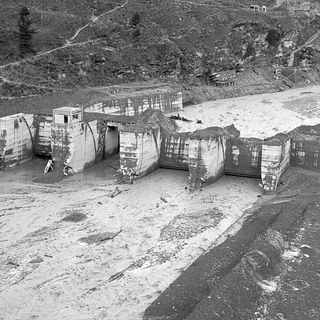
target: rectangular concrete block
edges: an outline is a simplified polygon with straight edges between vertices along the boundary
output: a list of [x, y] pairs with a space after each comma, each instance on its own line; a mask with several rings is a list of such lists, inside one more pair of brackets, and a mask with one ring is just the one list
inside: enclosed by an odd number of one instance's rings
[[165, 168], [177, 169], [188, 170], [189, 166], [189, 134], [180, 133], [182, 134], [175, 133], [161, 132], [161, 149], [159, 162], [159, 166]]
[[34, 137], [33, 142], [34, 140], [34, 153], [37, 155], [51, 156], [52, 152], [51, 147], [51, 129], [53, 116], [51, 115], [35, 115], [33, 125], [35, 129]]
[[111, 114], [131, 116], [141, 115], [146, 109], [158, 109], [164, 112], [169, 112], [183, 108], [182, 99], [182, 92], [171, 90], [160, 89], [158, 90], [153, 90], [128, 93], [122, 96], [121, 95], [93, 103], [84, 107], [84, 112], [96, 113]]
[[73, 172], [79, 172], [92, 165], [96, 162], [96, 155], [98, 139], [99, 134], [97, 126], [97, 120], [86, 123], [84, 122], [72, 125], [70, 133], [72, 137], [71, 143], [69, 147], [70, 153], [67, 158], [66, 161], [71, 168], [72, 166]]
[[317, 139], [313, 140], [304, 140], [303, 141], [301, 137], [297, 137], [292, 139], [291, 162], [292, 166], [305, 168], [307, 169], [320, 170], [320, 160], [319, 156], [320, 152], [320, 143]]
[[192, 189], [196, 189], [200, 187], [205, 183], [212, 183], [216, 181], [221, 178], [224, 173], [224, 168], [226, 157], [226, 136], [215, 136], [211, 138], [209, 136], [204, 138], [199, 138], [191, 137], [189, 141], [189, 173], [190, 185]]
[[282, 174], [283, 174], [290, 164], [291, 140], [288, 138], [287, 140], [279, 141], [275, 144], [265, 143], [262, 146], [261, 176], [262, 184], [265, 191], [271, 193], [276, 192], [278, 184]]
[[125, 128], [120, 131], [120, 169], [122, 172], [123, 176], [128, 177], [133, 173], [138, 176], [141, 177], [152, 172], [158, 168], [160, 153], [160, 130], [158, 126], [147, 125], [135, 125]]
[[33, 124], [34, 116], [30, 114], [23, 114], [21, 113], [1, 118], [0, 119], [0, 149], [1, 167], [8, 167], [16, 165], [27, 161], [33, 158], [33, 139], [35, 130]]
[[234, 137], [236, 138], [228, 138], [226, 146], [226, 158], [225, 173], [234, 175], [254, 177], [260, 177], [261, 173], [262, 141], [259, 139]]

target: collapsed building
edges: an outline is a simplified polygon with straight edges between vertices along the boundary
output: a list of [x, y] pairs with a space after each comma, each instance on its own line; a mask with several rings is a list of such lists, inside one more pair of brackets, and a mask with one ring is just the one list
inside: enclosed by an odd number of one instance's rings
[[119, 154], [119, 170], [124, 180], [140, 178], [160, 168], [165, 168], [189, 171], [190, 189], [197, 189], [209, 183], [215, 182], [225, 174], [260, 178], [263, 189], [267, 192], [275, 192], [281, 176], [289, 165], [319, 170], [320, 126], [303, 126], [287, 134], [278, 134], [267, 139], [243, 138], [238, 130], [233, 125], [228, 127], [210, 127], [193, 132], [178, 132], [177, 121], [164, 115], [168, 112], [178, 111], [183, 108], [181, 91], [172, 90], [157, 90], [150, 92], [140, 91], [113, 99], [95, 101], [83, 106], [67, 106], [53, 109], [52, 114], [17, 114], [0, 118], [0, 168], [5, 168], [28, 161], [36, 155], [46, 156], [54, 162], [55, 170], [63, 170], [66, 166], [76, 173], [114, 155]]

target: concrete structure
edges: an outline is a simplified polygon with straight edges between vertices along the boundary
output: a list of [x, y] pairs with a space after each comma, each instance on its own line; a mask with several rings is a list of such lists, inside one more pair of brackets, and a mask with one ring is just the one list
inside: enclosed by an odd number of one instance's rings
[[52, 159], [57, 166], [61, 166], [66, 165], [72, 168], [73, 172], [78, 172], [95, 163], [98, 157], [102, 158], [103, 147], [99, 149], [98, 145], [100, 132], [98, 129], [98, 121], [94, 120], [90, 122], [83, 122], [83, 112], [82, 108], [70, 107], [63, 107], [54, 110], [53, 115], [53, 121], [51, 131], [51, 139]]
[[143, 176], [159, 168], [160, 148], [160, 126], [149, 124], [139, 124], [130, 126], [121, 131], [120, 132], [120, 169], [124, 177], [132, 178], [137, 175]]
[[125, 100], [112, 100], [111, 105], [101, 102], [90, 105], [87, 109], [82, 107], [65, 107], [54, 109], [52, 115], [17, 114], [0, 119], [0, 168], [12, 166], [30, 160], [35, 154], [52, 158], [56, 171], [66, 167], [72, 168], [73, 172], [79, 172], [96, 163], [119, 153], [120, 161], [120, 171], [124, 179], [132, 179], [143, 176], [161, 167], [189, 171], [190, 188], [195, 189], [218, 180], [222, 175], [227, 174], [261, 178], [263, 189], [267, 192], [275, 192], [281, 176], [289, 165], [318, 170], [320, 166], [319, 154], [320, 146], [320, 126], [303, 126], [294, 130], [289, 134], [279, 134], [265, 140], [250, 138], [240, 138], [240, 132], [233, 126], [224, 128], [212, 127], [191, 133], [177, 133], [175, 121], [168, 118], [158, 109], [169, 110], [182, 108], [181, 93], [160, 90], [156, 95], [146, 96], [144, 92], [140, 97], [132, 97]]
[[116, 97], [94, 103], [84, 107], [84, 111], [92, 113], [94, 112], [106, 114], [113, 114], [131, 116], [139, 115], [149, 109], [156, 109], [162, 111], [163, 113], [181, 109], [183, 108], [182, 101], [182, 93], [174, 90], [160, 89], [156, 91], [154, 90], [136, 92], [124, 95], [117, 95]]
[[226, 154], [226, 135], [221, 128], [214, 127], [203, 130], [194, 132], [190, 137], [189, 144], [189, 176], [191, 189], [196, 189], [200, 187], [205, 183], [211, 183], [216, 181], [224, 175], [224, 169]]
[[320, 160], [319, 156], [320, 152], [320, 124], [315, 126], [302, 126], [298, 128], [291, 132], [292, 139], [291, 154], [291, 165], [297, 167], [301, 167], [307, 169], [320, 170]]
[[267, 139], [262, 146], [261, 173], [261, 177], [263, 188], [267, 193], [272, 193], [276, 191], [281, 175], [283, 174], [290, 164], [291, 140], [289, 135], [279, 134], [274, 137]]
[[30, 114], [21, 114], [12, 115], [7, 117], [0, 118], [0, 167], [8, 167], [23, 163], [33, 158], [33, 143], [34, 131], [33, 122], [34, 116]]
[[51, 157], [52, 152], [51, 147], [51, 127], [53, 116], [51, 115], [35, 115], [34, 117], [34, 121], [33, 125], [35, 130], [34, 134], [33, 143], [33, 150], [35, 155], [40, 156]]
[[250, 5], [250, 9], [254, 11], [260, 11], [260, 6], [258, 5]]
[[261, 164], [262, 144], [262, 140], [254, 138], [248, 138], [232, 137], [227, 140], [226, 149], [226, 154], [225, 173], [232, 175], [237, 175], [253, 177], [260, 177], [261, 173]]
[[175, 169], [188, 170], [189, 166], [188, 160], [189, 158], [189, 134], [184, 134], [180, 133], [161, 131], [161, 145], [159, 162], [159, 166], [165, 168]]

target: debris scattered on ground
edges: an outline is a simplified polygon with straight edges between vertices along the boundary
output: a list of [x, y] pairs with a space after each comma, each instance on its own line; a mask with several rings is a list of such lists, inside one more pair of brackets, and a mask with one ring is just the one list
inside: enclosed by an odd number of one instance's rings
[[61, 221], [74, 222], [79, 222], [84, 220], [88, 217], [86, 215], [80, 212], [72, 212], [72, 213], [62, 219]]
[[118, 189], [120, 188], [116, 187], [112, 193], [110, 195], [111, 198], [113, 198], [120, 194], [122, 191]]
[[35, 263], [39, 263], [43, 262], [43, 259], [40, 257], [35, 257], [35, 258], [29, 261], [29, 263], [34, 264]]
[[111, 282], [119, 279], [123, 277], [124, 276], [124, 272], [122, 271], [120, 272], [118, 272], [111, 276], [108, 280], [108, 282]]
[[19, 264], [16, 263], [11, 261], [8, 261], [7, 264], [10, 265], [11, 265], [15, 267], [19, 267]]
[[175, 115], [170, 116], [169, 118], [175, 120], [180, 120], [186, 122], [192, 122], [192, 120], [190, 120], [184, 117], [181, 117], [178, 113], [178, 115], [175, 116]]
[[161, 200], [166, 203], [168, 202], [164, 197], [160, 197]]
[[105, 241], [114, 239], [116, 236], [120, 234], [122, 230], [119, 230], [119, 231], [115, 233], [113, 232], [106, 232], [98, 234], [92, 235], [85, 237], [80, 238], [79, 240], [80, 242], [84, 242], [88, 244], [97, 244], [105, 242]]

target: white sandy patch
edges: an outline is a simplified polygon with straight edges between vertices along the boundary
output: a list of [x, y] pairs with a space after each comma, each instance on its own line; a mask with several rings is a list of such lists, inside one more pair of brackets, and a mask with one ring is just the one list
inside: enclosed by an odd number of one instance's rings
[[[251, 207], [261, 192], [258, 179], [224, 177], [214, 184], [192, 193], [187, 190], [188, 172], [161, 169], [131, 185], [117, 185], [121, 193], [112, 199], [110, 195], [116, 186], [111, 176], [102, 175], [101, 167], [91, 174], [79, 174], [54, 186], [25, 184], [15, 182], [18, 176], [10, 176], [10, 170], [0, 173], [0, 320], [36, 319], [57, 320], [105, 319], [134, 320], [142, 319], [142, 315], [147, 306], [200, 255], [224, 240], [227, 235], [235, 232], [240, 228], [245, 210]], [[320, 92], [317, 86], [275, 94], [261, 95], [209, 102], [193, 107], [187, 108], [179, 114], [186, 118], [203, 120], [204, 125], [183, 122], [185, 131], [208, 126], [225, 126], [233, 124], [241, 131], [241, 135], [263, 138], [288, 131], [302, 124], [318, 122], [299, 111], [299, 103], [291, 110], [287, 102], [302, 98], [315, 99]], [[79, 240], [89, 236], [111, 234], [120, 233], [112, 239], [90, 244]], [[60, 221], [70, 214], [85, 214], [88, 218], [79, 222]], [[28, 180], [28, 172], [22, 172], [22, 180]], [[303, 90], [313, 92], [302, 95]], [[114, 281], [107, 281], [113, 276]]]
[[[193, 193], [185, 189], [188, 173], [161, 169], [132, 185], [122, 185], [118, 186], [122, 192], [112, 199], [108, 196], [115, 186], [100, 180], [81, 182], [67, 180], [56, 187], [45, 187], [17, 185], [10, 184], [15, 194], [0, 194], [0, 203], [2, 210], [0, 247], [1, 245], [0, 310], [0, 319], [12, 320], [36, 318], [43, 319], [142, 319], [142, 315], [147, 306], [186, 268], [200, 255], [216, 242], [231, 225], [240, 219], [246, 209], [251, 207], [261, 190], [256, 179], [225, 177], [215, 184]], [[105, 232], [115, 232], [122, 230], [114, 239], [97, 244], [89, 245], [78, 240], [89, 235]], [[175, 233], [175, 222], [179, 225], [185, 216], [193, 218], [197, 213], [213, 225], [209, 229], [193, 230], [193, 224], [183, 227], [189, 220], [184, 220]], [[87, 219], [76, 223], [60, 221], [71, 212], [81, 212], [87, 215]], [[111, 276], [124, 270], [122, 277], [108, 283]], [[167, 233], [160, 231], [170, 224]]]
[[[302, 125], [314, 125], [319, 123], [320, 107], [316, 102], [320, 97], [320, 90], [319, 86], [309, 86], [311, 87], [289, 90], [284, 92], [247, 96], [229, 99], [206, 102], [195, 106], [186, 107], [183, 111], [179, 111], [179, 115], [187, 119], [192, 120], [192, 122], [177, 121], [181, 132], [190, 132], [203, 129], [209, 126], [216, 126], [225, 127], [233, 124], [240, 132], [241, 137], [254, 137], [263, 139], [271, 137], [280, 132], [286, 133]], [[299, 106], [294, 105], [295, 99], [303, 99], [314, 100], [314, 103], [303, 103], [303, 100]], [[312, 107], [312, 117], [306, 115], [305, 110]], [[203, 124], [197, 124], [195, 120], [201, 120]], [[292, 110], [290, 110], [290, 101], [292, 101]], [[176, 111], [168, 115], [177, 115]]]

